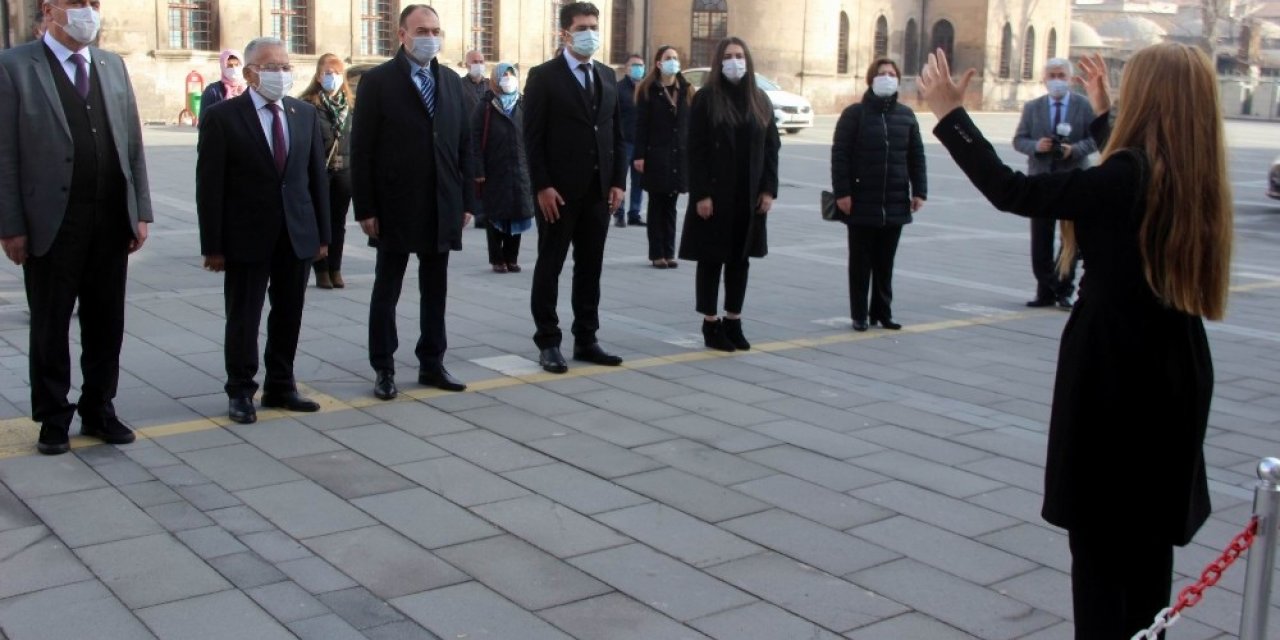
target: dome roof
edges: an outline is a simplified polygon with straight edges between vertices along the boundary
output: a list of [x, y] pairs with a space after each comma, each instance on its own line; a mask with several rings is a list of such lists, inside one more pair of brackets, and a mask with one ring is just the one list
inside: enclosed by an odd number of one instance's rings
[[1070, 46], [1072, 49], [1081, 48], [1105, 48], [1105, 44], [1096, 30], [1086, 23], [1076, 20], [1072, 20], [1070, 26]]
[[1158, 43], [1162, 41], [1167, 32], [1152, 20], [1139, 16], [1126, 15], [1108, 21], [1100, 25], [1097, 29], [1097, 34], [1119, 46], [1131, 49], [1135, 49]]

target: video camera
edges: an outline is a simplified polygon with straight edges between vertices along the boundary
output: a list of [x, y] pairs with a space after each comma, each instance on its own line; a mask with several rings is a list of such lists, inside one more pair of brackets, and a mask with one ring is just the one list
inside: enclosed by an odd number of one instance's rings
[[1054, 135], [1052, 137], [1052, 146], [1049, 153], [1053, 159], [1064, 159], [1063, 145], [1067, 145], [1072, 131], [1070, 123], [1062, 122], [1057, 125]]

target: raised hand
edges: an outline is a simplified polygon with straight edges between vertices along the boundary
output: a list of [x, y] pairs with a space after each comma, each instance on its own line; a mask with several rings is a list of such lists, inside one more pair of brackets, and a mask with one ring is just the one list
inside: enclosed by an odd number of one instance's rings
[[963, 100], [976, 70], [971, 68], [966, 71], [958, 84], [952, 79], [950, 67], [944, 51], [940, 48], [930, 54], [918, 80], [922, 96], [932, 112], [940, 119], [954, 110], [963, 106]]
[[1092, 108], [1095, 114], [1100, 115], [1107, 112], [1111, 109], [1111, 89], [1109, 81], [1110, 77], [1106, 63], [1100, 54], [1095, 53], [1080, 59], [1079, 65], [1080, 74], [1074, 79], [1085, 88]]

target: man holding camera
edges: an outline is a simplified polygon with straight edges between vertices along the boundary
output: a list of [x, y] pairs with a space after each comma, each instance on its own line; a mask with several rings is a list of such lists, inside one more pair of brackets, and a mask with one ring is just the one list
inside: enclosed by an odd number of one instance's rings
[[[1088, 101], [1069, 91], [1074, 71], [1069, 60], [1054, 57], [1045, 63], [1044, 80], [1048, 93], [1025, 104], [1013, 141], [1014, 149], [1028, 156], [1028, 175], [1071, 170], [1088, 166], [1089, 156], [1097, 150], [1097, 144], [1089, 137], [1089, 126], [1096, 117]], [[1027, 303], [1027, 307], [1046, 307], [1055, 305], [1064, 310], [1071, 309], [1074, 290], [1075, 259], [1066, 275], [1060, 275], [1057, 267], [1058, 255], [1055, 249], [1055, 220], [1032, 218], [1031, 223], [1031, 262], [1037, 285], [1036, 297]]]

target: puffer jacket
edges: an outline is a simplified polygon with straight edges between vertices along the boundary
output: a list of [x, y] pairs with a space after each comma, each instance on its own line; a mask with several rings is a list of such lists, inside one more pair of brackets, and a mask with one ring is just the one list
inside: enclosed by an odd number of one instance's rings
[[846, 224], [878, 227], [907, 224], [912, 221], [911, 197], [927, 198], [926, 163], [919, 125], [913, 110], [897, 101], [897, 94], [882, 99], [868, 89], [861, 101], [846, 108], [839, 119], [835, 131], [831, 155], [832, 187], [836, 198], [851, 196], [853, 202], [851, 214], [842, 218]]

